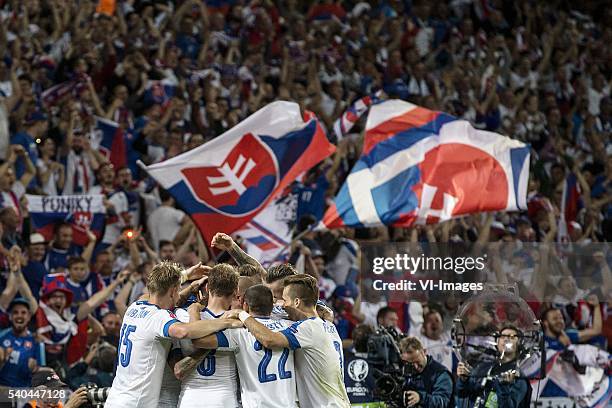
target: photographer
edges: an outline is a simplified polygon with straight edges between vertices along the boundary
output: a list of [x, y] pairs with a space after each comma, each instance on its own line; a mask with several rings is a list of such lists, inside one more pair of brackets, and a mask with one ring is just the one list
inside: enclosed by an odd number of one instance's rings
[[468, 407], [495, 406], [501, 408], [528, 407], [531, 389], [527, 380], [523, 378], [518, 378], [519, 373], [517, 360], [520, 354], [522, 333], [516, 327], [509, 325], [500, 330], [497, 342], [497, 348], [499, 355], [498, 361], [481, 363], [473, 369], [464, 362], [459, 363], [457, 370], [458, 377], [457, 388], [457, 393], [459, 397], [469, 401], [469, 406], [465, 402], [459, 405]]
[[427, 355], [420, 341], [414, 337], [408, 337], [401, 340], [399, 344], [402, 360], [406, 365], [405, 373], [404, 398], [404, 406], [409, 407], [428, 407], [437, 408], [454, 406], [453, 387], [453, 382], [451, 374], [444, 366], [437, 362]]
[[110, 387], [113, 381], [116, 361], [117, 349], [112, 345], [106, 342], [100, 342], [92, 344], [84, 360], [71, 367], [67, 375], [66, 381], [71, 388], [76, 389], [82, 384], [89, 383], [94, 383], [101, 387]]

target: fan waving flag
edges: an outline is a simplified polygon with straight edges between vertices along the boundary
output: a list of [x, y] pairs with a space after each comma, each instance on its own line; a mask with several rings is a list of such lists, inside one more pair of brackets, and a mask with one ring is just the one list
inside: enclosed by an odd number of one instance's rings
[[431, 111], [400, 100], [391, 100], [372, 106], [367, 120], [363, 152], [323, 219], [323, 225], [328, 228], [348, 226], [355, 227], [384, 225], [409, 226], [416, 224], [434, 223], [467, 214], [490, 211], [511, 211], [525, 208], [529, 166], [529, 146], [495, 133], [475, 129], [466, 121], [441, 112]]
[[103, 203], [104, 195], [77, 195], [55, 196], [26, 195], [31, 222], [33, 229], [40, 233], [48, 240], [53, 239], [54, 227], [60, 223], [67, 223], [72, 226], [74, 243], [78, 245], [86, 245], [89, 240], [86, 232], [87, 228], [96, 235], [98, 239], [101, 238], [105, 223], [106, 210]]
[[333, 127], [334, 133], [336, 137], [336, 141], [340, 141], [353, 127], [359, 119], [369, 108], [374, 103], [379, 103], [382, 95], [382, 91], [379, 91], [370, 96], [366, 96], [361, 98], [356, 101], [334, 122]]
[[183, 210], [188, 213], [205, 236], [210, 239], [217, 232], [231, 233], [242, 227], [264, 208], [268, 202], [301, 174], [311, 168], [334, 152], [336, 147], [329, 143], [323, 129], [314, 115], [307, 112], [303, 121], [298, 103], [278, 101], [266, 106], [220, 136], [201, 146], [168, 160], [146, 167], [147, 172], [163, 187], [169, 191]]
[[95, 117], [96, 125], [94, 139], [98, 144], [98, 148], [101, 152], [113, 165], [117, 169], [126, 166], [127, 162], [127, 152], [124, 140], [124, 132], [121, 128], [118, 123], [101, 117]]

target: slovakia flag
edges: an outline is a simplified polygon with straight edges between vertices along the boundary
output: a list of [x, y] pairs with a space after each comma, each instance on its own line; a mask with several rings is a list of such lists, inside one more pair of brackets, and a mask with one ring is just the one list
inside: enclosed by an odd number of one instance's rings
[[434, 223], [471, 213], [526, 209], [530, 146], [495, 133], [475, 129], [468, 122], [440, 112], [431, 111], [400, 100], [390, 100], [372, 106], [367, 121], [363, 152], [323, 219], [324, 227], [331, 228], [347, 226], [356, 227], [384, 225], [409, 226], [416, 224]]
[[297, 103], [278, 101], [266, 106], [220, 136], [201, 146], [168, 160], [146, 167], [147, 172], [163, 187], [169, 191], [183, 210], [190, 214], [202, 233], [209, 239], [217, 232], [231, 233], [242, 227], [264, 208], [269, 201], [283, 190], [302, 173], [310, 169], [335, 151], [335, 147], [328, 142], [326, 135], [315, 116], [308, 112], [304, 121]]

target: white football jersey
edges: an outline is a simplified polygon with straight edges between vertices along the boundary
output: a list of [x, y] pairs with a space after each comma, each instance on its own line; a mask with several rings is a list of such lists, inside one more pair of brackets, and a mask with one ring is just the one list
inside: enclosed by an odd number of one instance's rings
[[300, 407], [308, 408], [312, 407], [325, 408], [350, 407], [350, 402], [345, 389], [344, 378], [342, 341], [338, 334], [334, 324], [317, 317], [313, 317], [296, 322], [282, 332], [287, 338], [291, 349], [295, 351], [295, 363], [297, 370], [296, 382]]
[[[179, 399], [179, 408], [189, 408], [200, 406], [205, 403], [206, 407], [213, 408], [232, 408], [239, 407], [238, 398], [237, 376], [236, 361], [233, 351], [212, 350], [208, 356], [198, 365], [194, 371], [186, 376], [181, 385], [181, 393]], [[214, 319], [222, 316], [222, 314], [216, 315], [207, 308], [202, 312], [201, 316], [202, 320]]]
[[105, 408], [146, 408], [157, 407], [164, 369], [171, 344], [168, 332], [170, 326], [178, 321], [172, 312], [161, 308], [146, 301], [137, 301], [128, 308], [123, 319], [119, 342], [117, 371], [107, 400], [105, 404]]
[[[164, 366], [158, 405], [157, 408], [176, 408], [178, 405], [179, 397], [181, 389], [181, 383], [175, 376], [172, 368], [171, 368], [167, 362]], [[191, 340], [187, 339], [184, 340], [172, 339], [172, 343], [168, 358], [176, 354], [182, 355], [181, 351], [182, 347], [186, 347], [187, 344], [191, 344]], [[189, 316], [188, 311], [182, 308], [177, 308], [174, 312], [177, 318], [180, 322], [187, 323], [189, 322]]]
[[[228, 349], [234, 351], [240, 380], [242, 406], [245, 408], [297, 408], [296, 377], [293, 352], [287, 348], [280, 350], [266, 350], [246, 328], [240, 329], [229, 329], [216, 333], [219, 349]], [[268, 318], [255, 318], [261, 323], [273, 331], [277, 332], [288, 328], [293, 322]]]

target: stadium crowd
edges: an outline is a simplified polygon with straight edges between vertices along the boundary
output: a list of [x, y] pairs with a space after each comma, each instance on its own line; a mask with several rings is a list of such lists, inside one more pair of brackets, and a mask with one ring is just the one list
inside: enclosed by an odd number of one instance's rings
[[[291, 190], [296, 199], [295, 230], [302, 235], [291, 247], [288, 261], [319, 280], [320, 298], [333, 311], [332, 318], [347, 350], [356, 353], [352, 335], [391, 326], [416, 336], [441, 363], [454, 370], [449, 329], [460, 300], [391, 299], [372, 289], [370, 281], [359, 280], [360, 246], [374, 242], [455, 243], [467, 248], [498, 242], [552, 243], [566, 239], [581, 247], [594, 247], [592, 260], [579, 265], [569, 263], [552, 244], [522, 254], [532, 274], [512, 273], [514, 267], [492, 259], [488, 267], [496, 282], [517, 283], [543, 325], [551, 348], [590, 341], [606, 349], [612, 332], [606, 308], [612, 294], [612, 277], [604, 244], [612, 239], [611, 81], [612, 10], [598, 2], [466, 1], [358, 1], [186, 0], [118, 1], [112, 13], [87, 0], [7, 0], [0, 2], [0, 232], [0, 329], [0, 386], [29, 386], [39, 366], [49, 366], [73, 389], [90, 382], [103, 387], [112, 383], [122, 318], [128, 306], [144, 294], [149, 270], [161, 260], [173, 260], [187, 267], [234, 261], [219, 243], [213, 253], [187, 214], [135, 164], [138, 159], [148, 165], [168, 159], [212, 140], [266, 104], [278, 99], [295, 101], [318, 116], [338, 146], [336, 154], [316, 167]], [[397, 98], [467, 119], [477, 127], [527, 142], [533, 147], [527, 211], [521, 213], [476, 215], [428, 227], [349, 229], [315, 232], [307, 229], [321, 217], [359, 155], [361, 122], [339, 141], [333, 135], [332, 126], [354, 100], [382, 89], [385, 98]], [[55, 224], [51, 240], [31, 227], [25, 195], [104, 194], [105, 230], [98, 236], [87, 229], [85, 245], [75, 245], [70, 224]], [[119, 158], [100, 141], [99, 118], [119, 124], [127, 157]], [[242, 264], [242, 277], [257, 273]], [[563, 189], [572, 178], [574, 195]]]

